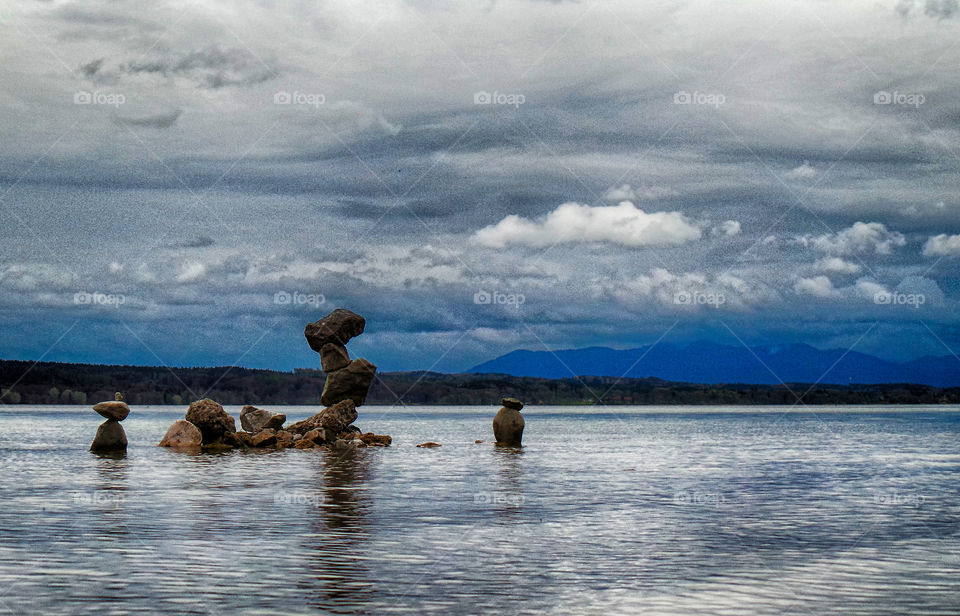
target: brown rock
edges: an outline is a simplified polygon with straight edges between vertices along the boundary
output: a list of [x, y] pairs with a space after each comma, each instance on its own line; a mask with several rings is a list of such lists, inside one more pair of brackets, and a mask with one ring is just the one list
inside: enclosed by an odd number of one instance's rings
[[336, 440], [330, 438], [327, 430], [321, 428], [315, 429], [308, 432], [303, 435], [303, 439], [308, 440], [317, 444], [322, 444], [330, 440]]
[[482, 440], [475, 440], [474, 443], [477, 444], [481, 444], [485, 442]]
[[243, 431], [237, 431], [239, 432], [233, 433], [233, 437], [237, 446], [239, 447], [248, 448], [252, 446], [252, 438], [253, 434]]
[[309, 418], [288, 426], [287, 430], [294, 433], [304, 434], [312, 430], [323, 428], [331, 430], [336, 434], [353, 422], [358, 417], [353, 400], [344, 400], [327, 408]]
[[331, 342], [344, 345], [352, 338], [359, 335], [364, 331], [365, 319], [353, 312], [345, 309], [337, 309], [314, 323], [308, 324], [305, 328], [305, 336], [312, 350], [320, 353], [324, 345]]
[[206, 397], [206, 399], [192, 402], [185, 416], [186, 420], [195, 425], [201, 431], [203, 444], [210, 444], [221, 441], [226, 432], [236, 432], [235, 419], [226, 413], [220, 404]]
[[278, 444], [282, 444], [284, 446], [292, 446], [294, 442], [294, 433], [284, 430], [280, 430], [275, 433]]
[[323, 371], [329, 373], [347, 367], [351, 362], [347, 349], [342, 345], [334, 342], [330, 342], [322, 346], [320, 351], [321, 365]]
[[493, 421], [493, 430], [497, 444], [516, 446], [521, 445], [523, 431], [525, 424], [522, 414], [518, 410], [505, 407], [503, 407], [497, 413]]
[[130, 408], [125, 402], [119, 401], [104, 401], [93, 406], [93, 410], [102, 416], [107, 419], [112, 419], [118, 421], [122, 421], [130, 414]]
[[329, 406], [348, 399], [353, 401], [358, 406], [363, 404], [370, 386], [375, 376], [376, 366], [362, 358], [351, 361], [347, 367], [328, 374], [321, 398], [323, 404]]
[[265, 447], [275, 445], [277, 441], [276, 431], [272, 429], [266, 429], [254, 435], [251, 439], [251, 445], [254, 447]]
[[525, 406], [519, 399], [513, 398], [502, 398], [501, 401], [502, 406], [509, 409], [513, 409], [519, 411]]
[[419, 444], [415, 447], [422, 448], [432, 448], [441, 447], [442, 445], [438, 443], [432, 442], [425, 442], [420, 444]]
[[276, 430], [281, 429], [286, 420], [285, 414], [274, 413], [249, 405], [242, 407], [240, 415], [240, 422], [243, 429], [252, 433], [256, 433], [264, 429], [270, 428]]
[[357, 438], [361, 440], [365, 445], [374, 446], [389, 446], [392, 442], [392, 438], [388, 435], [377, 435], [373, 433], [366, 433], [355, 436]]
[[202, 435], [199, 429], [195, 425], [185, 420], [181, 419], [174, 422], [167, 431], [158, 446], [163, 447], [186, 448], [199, 448], [202, 443]]
[[98, 452], [106, 452], [125, 451], [127, 447], [127, 439], [124, 431], [119, 421], [112, 419], [108, 419], [99, 426], [96, 434], [89, 451]]
[[305, 449], [316, 448], [320, 446], [313, 441], [305, 438], [302, 438], [294, 443], [294, 448], [299, 449]]

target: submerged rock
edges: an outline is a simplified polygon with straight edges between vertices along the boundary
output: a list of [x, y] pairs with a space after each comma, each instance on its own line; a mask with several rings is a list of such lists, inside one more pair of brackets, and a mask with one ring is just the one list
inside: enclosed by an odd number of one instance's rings
[[107, 419], [122, 421], [128, 416], [131, 410], [125, 402], [121, 401], [106, 401], [98, 403], [92, 407], [95, 412]]
[[498, 412], [493, 421], [493, 429], [495, 438], [498, 444], [516, 446], [520, 446], [522, 441], [522, 436], [525, 424], [522, 414], [518, 410], [504, 406]]
[[99, 426], [99, 427], [89, 451], [98, 452], [106, 452], [125, 451], [127, 447], [127, 439], [121, 424], [116, 420], [112, 419], [108, 419]]
[[358, 406], [364, 403], [370, 386], [373, 381], [377, 367], [365, 359], [360, 358], [353, 361], [346, 367], [328, 374], [321, 398], [321, 403], [329, 406], [348, 399], [353, 401]]
[[416, 447], [421, 448], [432, 448], [441, 447], [442, 445], [438, 443], [434, 442], [425, 442], [420, 444], [416, 445]]
[[383, 447], [391, 445], [393, 439], [388, 435], [379, 435], [372, 433], [362, 433], [354, 436], [354, 439], [358, 439], [366, 445], [371, 446], [379, 446]]
[[240, 414], [240, 422], [243, 429], [251, 433], [256, 433], [266, 428], [277, 429], [281, 429], [286, 420], [285, 414], [275, 413], [249, 405], [242, 407]]
[[208, 398], [192, 402], [186, 414], [185, 419], [196, 426], [201, 431], [203, 444], [208, 445], [222, 441], [224, 434], [228, 432], [236, 432], [235, 419], [226, 413], [220, 404]]
[[306, 326], [304, 333], [310, 348], [319, 353], [327, 343], [336, 343], [344, 346], [350, 339], [363, 333], [365, 325], [365, 319], [349, 310], [343, 309], [337, 309], [326, 316], [317, 321]]
[[193, 424], [185, 420], [181, 419], [174, 422], [167, 431], [158, 446], [164, 447], [185, 448], [200, 447], [202, 443], [202, 435], [199, 429]]

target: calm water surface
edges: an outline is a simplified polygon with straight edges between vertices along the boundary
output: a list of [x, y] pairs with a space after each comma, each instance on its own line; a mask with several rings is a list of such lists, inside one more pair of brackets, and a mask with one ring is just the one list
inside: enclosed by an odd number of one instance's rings
[[[0, 613], [27, 614], [303, 614], [959, 614], [960, 605], [960, 407], [865, 408], [786, 412], [784, 408], [622, 407], [611, 410], [551, 407], [528, 408], [524, 449], [498, 450], [490, 444], [493, 407], [362, 407], [358, 426], [395, 437], [393, 447], [337, 453], [316, 450], [189, 455], [155, 447], [168, 425], [186, 409], [138, 406], [124, 423], [131, 444], [125, 458], [100, 457], [86, 451], [101, 419], [86, 407], [0, 407]], [[311, 407], [274, 407], [297, 421], [317, 411]], [[443, 443], [442, 449], [418, 449], [414, 445], [427, 439]]]

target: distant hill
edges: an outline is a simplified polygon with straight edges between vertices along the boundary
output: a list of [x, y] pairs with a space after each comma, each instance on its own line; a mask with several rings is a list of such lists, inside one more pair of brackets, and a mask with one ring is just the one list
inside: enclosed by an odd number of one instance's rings
[[[943, 389], [922, 385], [900, 384], [839, 386], [723, 384], [719, 385], [673, 382], [655, 378], [634, 379], [597, 376], [554, 379], [493, 374], [444, 374], [429, 372], [379, 373], [368, 395], [367, 404], [499, 405], [501, 396], [517, 397], [529, 405], [655, 404], [660, 405], [700, 404], [796, 404], [799, 395], [805, 404], [960, 404], [960, 388]], [[94, 365], [0, 360], [0, 404], [88, 404], [113, 398], [114, 391], [121, 391], [130, 404], [171, 404], [184, 407], [193, 400], [206, 396], [225, 404], [282, 405], [280, 404], [318, 405], [326, 378], [322, 372], [310, 369], [287, 372], [225, 367], [183, 368]]]
[[784, 382], [839, 384], [873, 384], [909, 382], [937, 387], [960, 387], [960, 360], [953, 356], [924, 358], [902, 363], [891, 362], [859, 352], [842, 349], [820, 350], [805, 344], [789, 344], [751, 347], [725, 345], [708, 342], [699, 342], [686, 346], [663, 344], [624, 350], [597, 347], [555, 351], [517, 350], [471, 368], [468, 373], [494, 373], [549, 378], [566, 378], [576, 375], [587, 375], [635, 378], [654, 377], [672, 381], [707, 384], [724, 383], [778, 384]]

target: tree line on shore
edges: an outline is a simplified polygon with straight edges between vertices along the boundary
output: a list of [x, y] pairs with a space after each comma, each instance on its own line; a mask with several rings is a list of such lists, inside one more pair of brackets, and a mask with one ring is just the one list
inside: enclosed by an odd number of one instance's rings
[[[519, 398], [529, 405], [729, 405], [796, 404], [799, 396], [805, 404], [960, 404], [960, 388], [940, 388], [911, 384], [856, 385], [806, 384], [773, 385], [725, 384], [707, 385], [671, 382], [653, 378], [642, 379], [587, 376], [556, 379], [511, 376], [500, 374], [445, 374], [429, 372], [378, 373], [365, 403], [371, 404], [497, 405], [504, 396]], [[276, 404], [319, 405], [326, 377], [320, 370], [302, 369], [287, 372], [231, 367], [177, 368], [78, 364], [0, 360], [0, 404], [86, 404], [90, 401], [111, 399], [120, 390], [129, 404], [162, 404], [185, 405], [205, 396], [226, 404]]]

